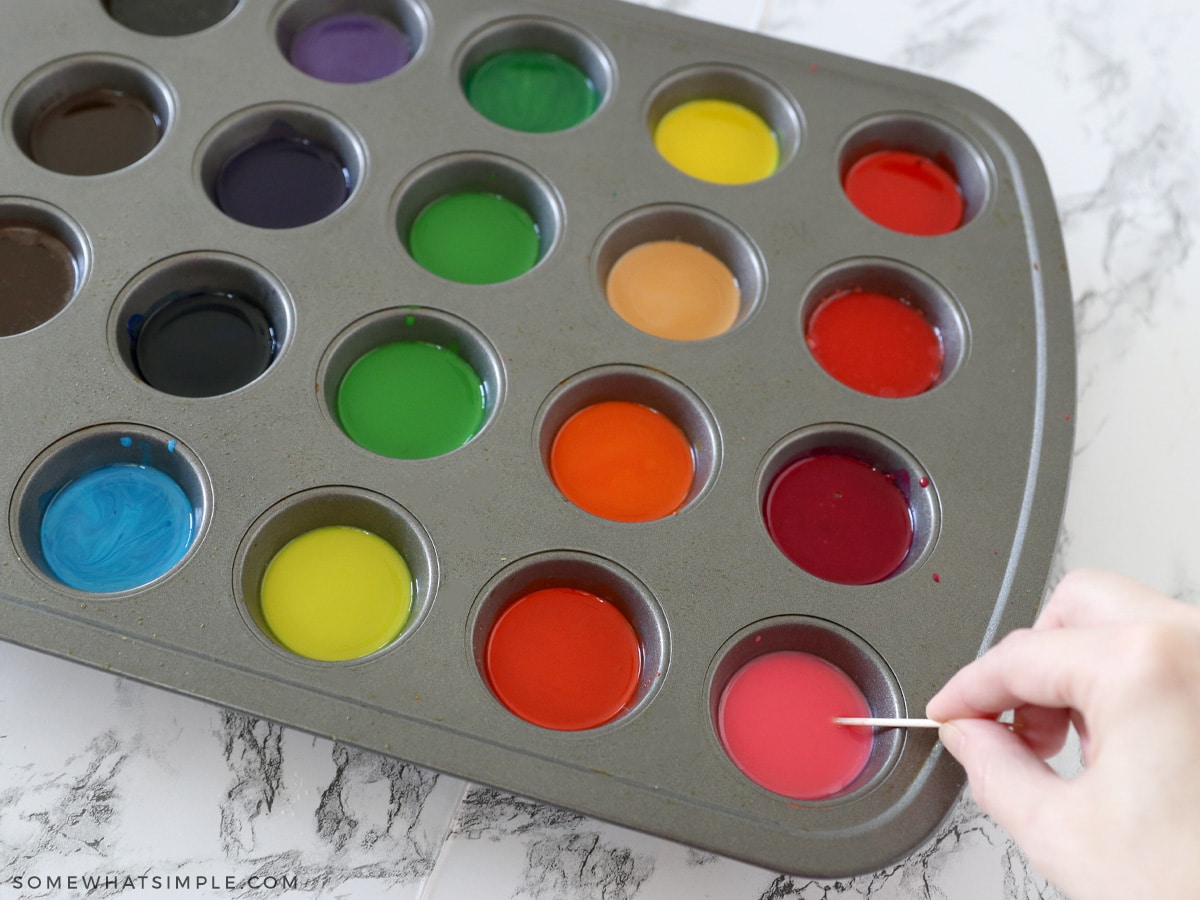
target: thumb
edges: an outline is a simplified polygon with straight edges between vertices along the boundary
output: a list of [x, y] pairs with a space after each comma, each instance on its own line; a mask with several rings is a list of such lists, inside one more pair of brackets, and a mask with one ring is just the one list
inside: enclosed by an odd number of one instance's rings
[[944, 745], [966, 770], [973, 798], [979, 807], [1005, 829], [1026, 852], [1032, 847], [1042, 851], [1058, 837], [1058, 830], [1048, 819], [1048, 813], [1064, 806], [1059, 794], [1067, 789], [1067, 784], [1006, 725], [988, 719], [956, 719], [941, 725], [939, 735]]

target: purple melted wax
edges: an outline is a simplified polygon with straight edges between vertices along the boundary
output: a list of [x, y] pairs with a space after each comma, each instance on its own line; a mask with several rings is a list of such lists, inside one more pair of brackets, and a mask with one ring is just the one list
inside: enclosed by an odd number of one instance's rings
[[315, 222], [331, 214], [345, 202], [350, 192], [350, 176], [342, 160], [333, 150], [313, 142], [284, 123], [276, 123], [262, 138], [231, 156], [222, 166], [218, 174], [215, 187], [216, 204], [229, 216], [243, 223], [264, 228], [292, 228]]
[[408, 63], [413, 56], [408, 37], [391, 22], [373, 15], [353, 13], [331, 16], [316, 22], [300, 31], [290, 47], [290, 59], [293, 65], [305, 73], [328, 82], [347, 83], [369, 82], [392, 74]]

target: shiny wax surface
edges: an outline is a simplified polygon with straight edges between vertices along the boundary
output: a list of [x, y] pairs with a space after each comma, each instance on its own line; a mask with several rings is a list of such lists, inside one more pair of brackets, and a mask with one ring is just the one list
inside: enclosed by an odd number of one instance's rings
[[480, 378], [471, 365], [451, 349], [420, 341], [400, 341], [380, 346], [363, 355], [349, 368], [338, 389], [336, 405], [341, 426], [352, 440], [375, 453], [395, 458], [416, 459], [441, 455], [462, 446], [477, 433], [484, 419], [486, 393]]
[[599, 97], [594, 85], [584, 72], [563, 57], [549, 51], [517, 49], [503, 51], [487, 58], [466, 77], [464, 88], [468, 101], [479, 112], [493, 122], [515, 130], [533, 133], [553, 132], [572, 127], [586, 120], [597, 108]]
[[40, 228], [30, 225], [0, 223], [0, 337], [18, 334], [31, 330], [52, 318], [66, 306], [75, 291], [76, 269], [72, 253], [61, 240]]
[[133, 351], [138, 371], [146, 382], [157, 389], [177, 396], [204, 397], [220, 395], [242, 387], [259, 377], [271, 363], [275, 350], [275, 336], [270, 322], [256, 303], [240, 295], [226, 292], [208, 291], [172, 298], [156, 309], [138, 325], [133, 341]]
[[791, 561], [809, 573], [828, 581], [845, 584], [871, 584], [887, 578], [904, 562], [913, 540], [912, 514], [906, 498], [891, 478], [859, 459], [841, 455], [818, 455], [802, 458], [783, 469], [770, 484], [764, 503], [764, 517], [770, 536]]
[[736, 321], [741, 304], [740, 289], [736, 278], [724, 263], [708, 251], [682, 241], [663, 240], [648, 242], [634, 247], [620, 256], [610, 270], [605, 287], [608, 303], [620, 317], [643, 332], [666, 339], [682, 341], [702, 340], [725, 333]]
[[507, 198], [489, 193], [465, 192], [445, 196], [428, 205], [414, 221], [408, 239], [409, 250], [414, 259], [427, 270], [455, 282], [473, 284], [490, 284], [512, 279], [531, 269], [539, 261], [540, 239], [537, 225], [527, 211]]
[[169, 475], [148, 466], [116, 464], [97, 468], [67, 483], [51, 500], [43, 517], [40, 531], [42, 554], [51, 573], [65, 585], [88, 592], [116, 592], [145, 585], [169, 571], [187, 552], [193, 537], [193, 506], [178, 484]]
[[768, 124], [756, 113], [736, 103], [715, 99], [700, 99], [684, 103], [667, 112], [654, 129], [653, 142], [660, 154], [676, 168], [700, 180], [723, 184], [744, 184], [765, 179], [775, 172], [779, 164], [780, 154], [777, 138]]
[[866, 291], [848, 291], [830, 297], [820, 303], [809, 318], [806, 329], [806, 343], [816, 360], [826, 372], [847, 386], [873, 396], [894, 398], [914, 396], [930, 389], [941, 377], [945, 354], [939, 334], [918, 308], [889, 295]]
[[96, 88], [65, 97], [43, 110], [33, 122], [29, 138], [29, 155], [39, 165], [62, 174], [91, 176], [113, 172], [131, 165], [146, 156], [160, 141], [161, 124], [156, 114], [142, 98], [110, 88]]
[[694, 483], [695, 468], [692, 447], [684, 431], [664, 414], [641, 404], [623, 401], [605, 401], [588, 406], [572, 415], [561, 427], [553, 440], [550, 456], [550, 476], [567, 499], [588, 512], [607, 519], [626, 522], [648, 521], [671, 515], [683, 504]]
[[766, 789], [796, 800], [817, 800], [834, 796], [853, 784], [866, 767], [874, 740], [870, 729], [845, 727], [832, 722], [835, 717], [870, 716], [869, 704], [857, 685], [840, 669], [816, 655], [794, 651], [775, 651], [753, 658], [732, 676], [719, 701], [718, 730], [720, 740], [731, 759], [748, 777]]
[[350, 660], [368, 655], [388, 645], [400, 634], [410, 615], [412, 600], [412, 576], [404, 559], [392, 545], [374, 533], [349, 526], [333, 525], [311, 530], [291, 540], [273, 557], [263, 577], [260, 594], [263, 617], [273, 637], [284, 647], [301, 656], [322, 661]]
[[551, 587], [528, 593], [510, 604], [496, 619], [486, 643], [485, 666], [487, 680], [499, 700], [515, 715], [543, 728], [573, 731], [598, 727], [618, 716], [634, 695], [641, 673], [641, 647], [636, 632], [623, 613], [611, 603], [591, 593], [571, 588]]
[[864, 156], [848, 170], [844, 180], [844, 189], [848, 198], [866, 216], [879, 224], [896, 231], [914, 235], [929, 236], [944, 234], [955, 230], [963, 223], [964, 201], [959, 185], [948, 171], [927, 157], [906, 151], [884, 150]]
[[300, 31], [293, 40], [289, 53], [290, 62], [303, 72], [324, 81], [340, 83], [361, 83], [379, 79], [395, 73], [412, 59], [412, 51], [407, 36], [391, 22], [378, 16], [350, 12], [333, 15], [315, 22]]
[[350, 193], [350, 177], [341, 158], [333, 150], [317, 144], [281, 122], [258, 141], [245, 147], [227, 159], [221, 167], [216, 179], [215, 196], [217, 204], [226, 214], [240, 222], [258, 227], [275, 229], [299, 227], [322, 219], [334, 212], [346, 201]]

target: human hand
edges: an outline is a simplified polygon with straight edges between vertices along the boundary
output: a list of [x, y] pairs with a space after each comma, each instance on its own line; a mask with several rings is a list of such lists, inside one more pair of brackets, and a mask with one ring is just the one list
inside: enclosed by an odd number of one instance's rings
[[[1012, 835], [1034, 867], [1075, 900], [1200, 897], [1200, 670], [1200, 611], [1118, 575], [1081, 569], [1066, 576], [1055, 589], [1033, 628], [1014, 632], [953, 677], [927, 704], [926, 715], [942, 723], [940, 740], [965, 767], [975, 802]], [[1085, 770], [1075, 779], [1063, 779], [1043, 761], [1062, 749], [1072, 722], [1080, 736]], [[1013, 727], [995, 722], [995, 716], [1013, 709]]]

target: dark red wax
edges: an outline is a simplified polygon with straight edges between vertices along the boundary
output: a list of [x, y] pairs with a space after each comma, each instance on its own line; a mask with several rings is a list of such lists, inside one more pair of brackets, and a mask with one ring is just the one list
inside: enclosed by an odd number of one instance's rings
[[902, 564], [911, 547], [913, 535], [911, 512], [906, 498], [890, 477], [857, 458], [841, 455], [815, 455], [791, 463], [772, 481], [765, 499], [763, 513], [768, 532], [781, 551], [795, 564], [816, 577], [836, 583], [857, 585], [874, 583], [888, 578]]
[[866, 291], [848, 291], [836, 294], [822, 301], [809, 318], [806, 327], [806, 342], [818, 364], [834, 378], [857, 391], [879, 397], [909, 397], [925, 392], [937, 382], [943, 372], [944, 350], [938, 333], [919, 310], [905, 302], [885, 294]]
[[956, 230], [963, 222], [964, 202], [959, 185], [951, 174], [928, 157], [905, 151], [885, 150], [869, 154], [856, 162], [846, 174], [843, 185], [846, 195], [863, 214], [877, 223], [895, 231], [922, 236], [940, 235]]

